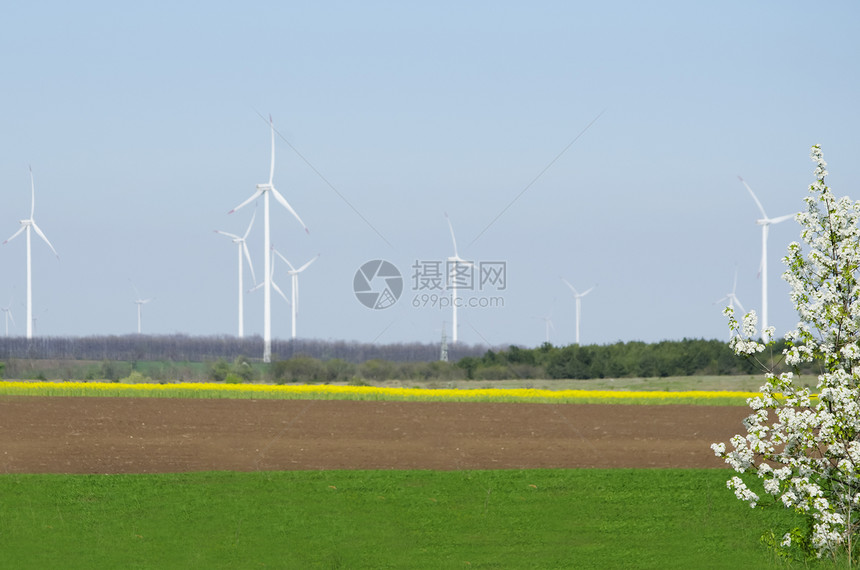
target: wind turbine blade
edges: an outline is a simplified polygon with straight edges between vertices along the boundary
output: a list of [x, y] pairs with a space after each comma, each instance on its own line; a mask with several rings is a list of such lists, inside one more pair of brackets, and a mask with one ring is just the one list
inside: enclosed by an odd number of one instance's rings
[[250, 232], [255, 220], [256, 213], [256, 209], [255, 209], [248, 227], [244, 235], [242, 236], [242, 240], [246, 239]]
[[575, 288], [565, 279], [563, 278], [561, 278], [563, 282], [567, 285], [576, 296], [579, 296], [579, 294]]
[[249, 203], [255, 200], [262, 195], [263, 191], [262, 189], [258, 188], [251, 197], [246, 200], [239, 205], [227, 213], [231, 214], [240, 209]]
[[449, 216], [445, 213], [446, 220], [448, 224], [452, 239], [454, 250], [454, 257], [459, 261], [460, 257], [458, 253], [457, 244], [452, 224]]
[[219, 230], [215, 230], [214, 232], [218, 234], [224, 235], [234, 240], [239, 240], [243, 239], [234, 234]]
[[271, 115], [269, 117], [270, 122], [271, 140], [271, 151], [270, 174], [268, 183], [270, 187], [273, 182], [273, 178], [275, 162], [275, 142], [273, 122]]
[[249, 293], [253, 292], [262, 287], [264, 283], [261, 282], [261, 283], [256, 284], [255, 286], [250, 289], [247, 290], [248, 294]]
[[285, 295], [274, 281], [271, 281], [271, 285], [274, 290], [289, 304], [291, 304], [290, 300]]
[[48, 239], [35, 222], [31, 220], [32, 227], [39, 237], [41, 237], [50, 248], [57, 257], [59, 258], [58, 254]]
[[594, 286], [592, 287], [581, 294], [579, 296], [580, 298], [585, 296], [593, 290], [594, 290], [596, 286]]
[[786, 220], [794, 218], [795, 214], [790, 214], [782, 216], [772, 219], [768, 221], [772, 224], [774, 224], [782, 222]]
[[750, 193], [758, 207], [764, 219], [767, 219], [768, 217], [761, 203], [755, 194], [750, 187], [742, 177], [738, 175], [738, 178]]
[[30, 219], [32, 220], [34, 216], [35, 202], [35, 196], [34, 179], [31, 165], [29, 169], [31, 181], [31, 214]]
[[317, 254], [317, 255], [302, 266], [299, 269], [295, 270], [295, 273], [299, 273], [303, 271], [309, 266], [317, 259], [319, 258], [320, 254]]
[[256, 285], [256, 279], [255, 274], [252, 263], [247, 244], [243, 239], [242, 241], [242, 246], [245, 258], [248, 262], [249, 268], [252, 274], [252, 279]]
[[282, 195], [273, 187], [271, 187], [271, 191], [274, 196], [278, 202], [290, 212], [298, 221], [302, 226], [305, 230], [309, 234], [309, 230], [305, 224], [296, 212], [290, 205]]
[[12, 240], [20, 234], [26, 229], [26, 228], [27, 227], [22, 225], [14, 234], [3, 242], [4, 245]]
[[277, 255], [279, 257], [289, 266], [290, 270], [291, 273], [296, 271], [295, 270], [295, 269], [289, 261], [278, 251], [273, 248], [273, 253]]
[[741, 309], [741, 313], [745, 315], [746, 311], [743, 306], [739, 300], [736, 296], [732, 295], [732, 297], [735, 303], [737, 303], [738, 307]]

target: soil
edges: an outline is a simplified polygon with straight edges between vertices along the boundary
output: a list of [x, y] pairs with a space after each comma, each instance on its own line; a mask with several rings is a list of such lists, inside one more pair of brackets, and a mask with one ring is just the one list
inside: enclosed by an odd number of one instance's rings
[[425, 469], [443, 470], [539, 468], [719, 468], [726, 466], [708, 447], [714, 442], [724, 442], [743, 429], [741, 421], [750, 411], [743, 406], [623, 405], [322, 401], [2, 396], [0, 400], [0, 473], [153, 473], [228, 470]]

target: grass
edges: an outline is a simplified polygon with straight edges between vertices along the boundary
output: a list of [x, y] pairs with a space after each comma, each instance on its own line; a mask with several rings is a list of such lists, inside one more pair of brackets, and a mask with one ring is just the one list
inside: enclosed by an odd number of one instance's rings
[[0, 381], [0, 395], [67, 396], [115, 396], [189, 398], [322, 399], [381, 401], [455, 401], [478, 402], [585, 403], [731, 405], [746, 405], [747, 399], [756, 393], [748, 392], [704, 391], [686, 391], [546, 390], [519, 388], [476, 388], [472, 389], [442, 388], [434, 389], [363, 386], [242, 384], [192, 383], [159, 384], [149, 383], [134, 384], [89, 382], [32, 382]]
[[[704, 375], [650, 378], [606, 378], [584, 379], [525, 379], [488, 381], [478, 380], [458, 380], [447, 382], [432, 381], [421, 383], [413, 381], [390, 381], [379, 383], [378, 386], [395, 387], [405, 386], [422, 387], [444, 387], [468, 389], [473, 388], [526, 388], [556, 390], [578, 389], [583, 390], [670, 391], [738, 391], [745, 392], [758, 391], [764, 382], [763, 374], [757, 375]], [[795, 378], [798, 385], [815, 388], [818, 380], [813, 376], [804, 376]]]
[[758, 541], [763, 531], [770, 528], [780, 534], [793, 524], [791, 512], [750, 510], [723, 485], [730, 472], [723, 470], [505, 470], [499, 471], [356, 471], [235, 473], [225, 472], [155, 475], [0, 475], [0, 546], [5, 567], [28, 568], [617, 568], [718, 568], [769, 567], [774, 557]]

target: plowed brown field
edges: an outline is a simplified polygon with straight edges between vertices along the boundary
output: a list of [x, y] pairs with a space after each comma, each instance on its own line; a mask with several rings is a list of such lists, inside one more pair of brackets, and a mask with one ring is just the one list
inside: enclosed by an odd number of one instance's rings
[[750, 413], [747, 407], [538, 404], [255, 400], [0, 396], [0, 473], [139, 473], [223, 470], [415, 469], [592, 468], [642, 467], [713, 468], [726, 466], [708, 449], [711, 442], [726, 441], [742, 429], [741, 420]]

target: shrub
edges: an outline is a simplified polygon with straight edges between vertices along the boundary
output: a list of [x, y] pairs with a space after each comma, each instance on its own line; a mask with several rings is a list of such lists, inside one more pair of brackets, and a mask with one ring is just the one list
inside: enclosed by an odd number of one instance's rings
[[230, 384], [240, 384], [246, 382], [245, 378], [235, 373], [231, 372], [225, 376], [224, 382]]
[[290, 382], [310, 383], [322, 381], [326, 375], [326, 371], [324, 365], [318, 359], [303, 355], [298, 355], [289, 359], [278, 361], [272, 364], [271, 368], [274, 381], [279, 383]]
[[130, 373], [127, 377], [121, 379], [120, 382], [128, 384], [145, 383], [151, 383], [153, 382], [152, 378], [144, 375], [140, 372], [135, 370]]

